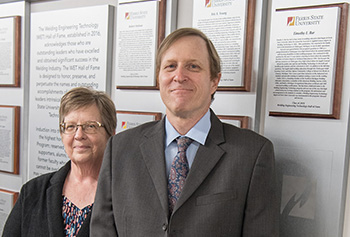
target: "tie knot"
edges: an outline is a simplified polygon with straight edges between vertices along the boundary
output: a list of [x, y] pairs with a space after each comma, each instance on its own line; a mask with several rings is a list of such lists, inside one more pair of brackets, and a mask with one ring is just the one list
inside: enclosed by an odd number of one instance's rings
[[186, 151], [188, 147], [192, 142], [193, 140], [191, 138], [187, 137], [178, 137], [177, 139], [176, 137], [177, 144], [179, 151]]

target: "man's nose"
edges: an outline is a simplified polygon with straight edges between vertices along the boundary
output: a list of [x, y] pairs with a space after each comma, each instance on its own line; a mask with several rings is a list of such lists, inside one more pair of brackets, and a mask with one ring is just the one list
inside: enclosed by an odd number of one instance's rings
[[186, 81], [188, 77], [187, 78], [186, 71], [184, 68], [180, 67], [179, 67], [175, 70], [174, 81], [175, 81], [180, 83]]

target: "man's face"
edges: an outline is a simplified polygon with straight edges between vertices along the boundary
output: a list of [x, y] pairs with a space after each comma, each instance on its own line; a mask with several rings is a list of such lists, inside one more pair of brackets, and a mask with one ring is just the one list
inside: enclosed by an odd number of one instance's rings
[[158, 79], [160, 88], [160, 94], [163, 101], [167, 108], [167, 116], [170, 117], [172, 116], [184, 118], [201, 118], [207, 111], [211, 102], [211, 95], [216, 91], [220, 78], [221, 74], [218, 74], [217, 78], [211, 79], [210, 76], [210, 69], [208, 52], [205, 41], [201, 38], [197, 36], [185, 36], [175, 41], [163, 55], [161, 61]]

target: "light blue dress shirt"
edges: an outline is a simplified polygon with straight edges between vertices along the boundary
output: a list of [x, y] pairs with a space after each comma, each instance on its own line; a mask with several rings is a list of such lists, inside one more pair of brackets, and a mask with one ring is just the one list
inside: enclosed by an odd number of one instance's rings
[[[190, 169], [200, 144], [204, 145], [211, 126], [210, 117], [210, 111], [208, 110], [206, 114], [195, 124], [195, 126], [190, 129], [187, 134], [183, 135], [192, 139], [193, 141], [186, 151], [187, 158]], [[175, 139], [180, 136], [181, 136], [175, 129], [171, 124], [166, 117], [165, 120], [165, 154], [167, 174], [169, 176], [170, 171], [172, 162], [178, 151], [177, 145]]]

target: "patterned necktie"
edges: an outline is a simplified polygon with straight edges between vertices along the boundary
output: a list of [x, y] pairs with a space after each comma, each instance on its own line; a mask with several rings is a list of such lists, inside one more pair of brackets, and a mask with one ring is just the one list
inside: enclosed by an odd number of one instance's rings
[[192, 142], [192, 139], [185, 137], [180, 137], [176, 139], [178, 148], [178, 151], [172, 163], [169, 176], [168, 183], [168, 188], [169, 210], [171, 214], [174, 207], [180, 195], [182, 190], [185, 183], [186, 178], [189, 171], [189, 167], [188, 162], [186, 156], [186, 151], [188, 147]]

